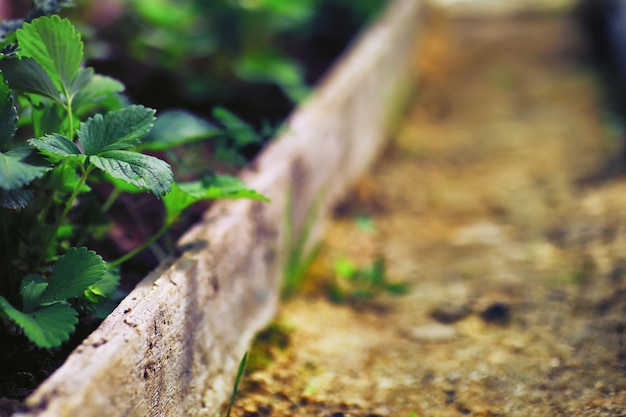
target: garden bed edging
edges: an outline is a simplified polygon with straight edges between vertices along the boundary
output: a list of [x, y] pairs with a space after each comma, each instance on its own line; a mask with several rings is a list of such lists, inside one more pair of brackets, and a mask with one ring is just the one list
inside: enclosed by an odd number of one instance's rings
[[230, 395], [239, 361], [256, 333], [270, 322], [277, 310], [286, 256], [286, 210], [293, 210], [293, 230], [300, 230], [314, 201], [321, 205], [309, 244], [320, 238], [325, 218], [346, 190], [369, 166], [384, 144], [394, 114], [400, 111], [403, 99], [411, 89], [409, 82], [410, 64], [418, 27], [420, 0], [395, 0], [378, 20], [368, 28], [307, 102], [290, 117], [283, 132], [241, 176], [248, 186], [271, 198], [270, 203], [243, 200], [217, 202], [180, 241], [181, 255], [165, 263], [150, 274], [124, 299], [118, 307], [25, 402], [30, 412], [15, 413], [13, 417], [76, 416], [211, 416]]

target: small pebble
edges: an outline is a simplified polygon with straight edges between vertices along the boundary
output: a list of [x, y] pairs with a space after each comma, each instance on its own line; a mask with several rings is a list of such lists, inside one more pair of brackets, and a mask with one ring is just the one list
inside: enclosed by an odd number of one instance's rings
[[454, 323], [461, 320], [466, 317], [472, 312], [470, 308], [466, 303], [461, 303], [445, 302], [436, 307], [431, 311], [430, 316], [436, 320], [441, 323], [448, 324]]
[[502, 302], [494, 302], [481, 311], [480, 315], [483, 320], [487, 322], [501, 324], [505, 324], [510, 321], [511, 317], [510, 307], [508, 303]]
[[447, 342], [457, 337], [458, 333], [456, 329], [450, 326], [436, 323], [428, 324], [415, 327], [409, 330], [408, 335], [412, 340], [422, 342]]

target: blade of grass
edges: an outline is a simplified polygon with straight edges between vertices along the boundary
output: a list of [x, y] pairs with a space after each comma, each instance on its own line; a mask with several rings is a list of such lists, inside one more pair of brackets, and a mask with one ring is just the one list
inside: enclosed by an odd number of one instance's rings
[[238, 389], [239, 383], [244, 372], [247, 360], [248, 352], [246, 352], [242, 358], [240, 362], [237, 374], [235, 380], [231, 397], [227, 411], [226, 417], [230, 417], [231, 412], [235, 399]]

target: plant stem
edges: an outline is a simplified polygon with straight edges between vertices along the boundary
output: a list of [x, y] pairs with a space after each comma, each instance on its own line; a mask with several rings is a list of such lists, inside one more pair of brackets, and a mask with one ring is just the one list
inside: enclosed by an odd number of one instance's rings
[[116, 260], [109, 263], [109, 267], [113, 268], [118, 266], [124, 262], [135, 256], [142, 251], [150, 246], [158, 240], [169, 228], [171, 224], [165, 223], [159, 230], [159, 231], [139, 246]]
[[63, 211], [61, 215], [57, 220], [50, 233], [47, 244], [45, 246], [36, 265], [41, 264], [45, 257], [49, 247], [52, 245], [56, 238], [58, 231], [65, 221], [73, 205], [80, 190], [86, 182], [87, 179], [92, 170], [95, 168], [93, 165], [89, 165], [83, 172], [77, 184], [69, 198], [66, 203]]
[[102, 206], [102, 211], [105, 213], [109, 210], [112, 205], [117, 199], [121, 193], [122, 192], [119, 188], [115, 187]]
[[68, 200], [65, 205], [64, 211], [57, 221], [55, 228], [55, 235], [58, 230], [65, 220], [76, 199], [80, 190], [86, 182], [89, 175], [94, 168], [94, 165], [89, 165], [84, 171], [82, 175]]
[[67, 112], [68, 116], [69, 128], [68, 137], [72, 140], [74, 140], [74, 124], [72, 106], [72, 97], [64, 84], [63, 87], [63, 94], [65, 95], [66, 101], [65, 108]]

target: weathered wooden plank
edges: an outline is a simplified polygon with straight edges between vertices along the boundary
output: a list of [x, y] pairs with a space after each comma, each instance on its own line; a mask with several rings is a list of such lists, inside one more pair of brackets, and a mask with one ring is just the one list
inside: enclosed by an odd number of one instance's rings
[[15, 415], [20, 417], [67, 416], [210, 416], [229, 395], [239, 360], [256, 332], [269, 323], [277, 309], [283, 268], [288, 252], [286, 236], [290, 228], [285, 226], [286, 210], [293, 210], [295, 231], [300, 228], [313, 201], [320, 201], [317, 227], [313, 236], [318, 236], [330, 208], [353, 181], [364, 172], [384, 143], [391, 109], [396, 109], [399, 94], [408, 89], [407, 72], [417, 29], [419, 10], [419, 0], [398, 0], [391, 3], [388, 12], [363, 35], [348, 55], [344, 57], [308, 102], [292, 115], [283, 134], [265, 149], [260, 157], [242, 176], [247, 184], [270, 197], [271, 203], [245, 201], [221, 202], [213, 206], [202, 221], [181, 239], [182, 255], [146, 277], [102, 324], [26, 402], [32, 411]]

